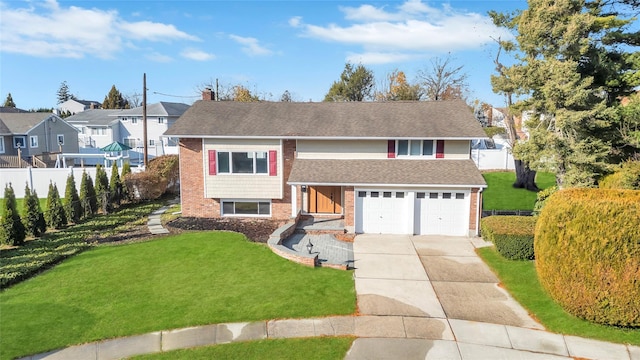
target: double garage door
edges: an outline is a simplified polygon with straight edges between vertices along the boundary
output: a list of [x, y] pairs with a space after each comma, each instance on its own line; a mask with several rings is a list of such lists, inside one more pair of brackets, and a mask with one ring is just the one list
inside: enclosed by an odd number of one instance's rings
[[469, 191], [454, 190], [412, 191], [356, 190], [356, 233], [410, 234], [467, 236], [468, 232], [470, 201]]

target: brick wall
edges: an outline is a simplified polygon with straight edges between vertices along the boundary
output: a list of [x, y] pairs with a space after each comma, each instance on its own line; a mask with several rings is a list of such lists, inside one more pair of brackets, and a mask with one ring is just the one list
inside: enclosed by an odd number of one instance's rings
[[478, 188], [473, 188], [471, 191], [470, 201], [469, 228], [469, 234], [475, 234], [478, 230], [477, 226], [478, 206], [478, 197], [482, 196]]
[[283, 199], [272, 199], [272, 219], [285, 220], [291, 218], [291, 187], [285, 183], [289, 177], [295, 157], [296, 148], [296, 144], [295, 140], [283, 140], [283, 152], [282, 156], [283, 166]]
[[343, 198], [344, 206], [344, 218], [345, 226], [349, 226], [351, 227], [355, 226], [355, 215], [354, 192], [354, 186], [348, 186], [344, 188], [344, 200]]
[[180, 157], [182, 215], [186, 217], [218, 217], [220, 213], [220, 207], [218, 202], [211, 199], [204, 198], [204, 181], [202, 143], [202, 139], [180, 139]]

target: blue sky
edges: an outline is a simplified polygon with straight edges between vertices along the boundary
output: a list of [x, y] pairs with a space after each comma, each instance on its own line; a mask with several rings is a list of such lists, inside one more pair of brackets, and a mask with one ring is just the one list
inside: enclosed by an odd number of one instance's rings
[[286, 89], [296, 101], [322, 101], [333, 81], [337, 80], [346, 62], [360, 63], [373, 70], [378, 86], [393, 69], [404, 71], [409, 81], [414, 81], [418, 71], [428, 69], [433, 59], [451, 54], [453, 63], [469, 75], [470, 98], [504, 106], [503, 97], [492, 93], [490, 83], [497, 46], [491, 38], [510, 36], [493, 26], [486, 14], [488, 10], [507, 11], [526, 8], [526, 1], [514, 0], [490, 1], [205, 1], [0, 1], [0, 102], [10, 93], [19, 108], [56, 107], [56, 94], [61, 82], [66, 81], [72, 94], [81, 99], [102, 101], [113, 84], [125, 95], [142, 92], [142, 74], [147, 73], [148, 102], [169, 101], [191, 103], [199, 98], [199, 89], [217, 79], [225, 86], [241, 84], [262, 98], [277, 101]]

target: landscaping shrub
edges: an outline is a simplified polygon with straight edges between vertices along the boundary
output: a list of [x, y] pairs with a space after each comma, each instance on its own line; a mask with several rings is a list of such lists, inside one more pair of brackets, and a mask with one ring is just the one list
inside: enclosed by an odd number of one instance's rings
[[130, 201], [131, 199], [131, 193], [130, 189], [126, 186], [125, 180], [126, 176], [131, 173], [130, 163], [126, 162], [123, 165], [120, 177], [120, 181], [122, 189], [121, 200]]
[[65, 196], [64, 207], [65, 211], [68, 221], [75, 223], [78, 223], [82, 216], [82, 206], [76, 187], [75, 179], [73, 174], [70, 174], [67, 178], [66, 186], [65, 191]]
[[142, 172], [128, 174], [125, 179], [125, 183], [131, 193], [131, 197], [143, 200], [152, 200], [160, 198], [167, 188], [167, 179], [162, 177], [157, 173], [146, 170]]
[[557, 191], [558, 191], [558, 187], [556, 186], [552, 186], [548, 188], [543, 190], [542, 190], [537, 193], [536, 201], [534, 205], [533, 212], [533, 216], [538, 216], [542, 210], [544, 206], [546, 201], [549, 197], [550, 196]]
[[65, 211], [60, 198], [58, 190], [56, 184], [50, 182], [47, 200], [47, 211], [45, 215], [45, 219], [48, 226], [56, 229], [60, 229], [67, 225], [67, 219]]
[[92, 217], [97, 211], [97, 203], [95, 190], [93, 186], [93, 181], [89, 174], [84, 171], [81, 180], [80, 192], [79, 196], [83, 211], [82, 218], [86, 219]]
[[2, 217], [0, 221], [0, 244], [16, 245], [22, 245], [26, 237], [26, 231], [17, 209], [17, 205], [14, 191], [10, 183], [5, 185], [4, 198], [4, 207], [1, 212]]
[[25, 228], [27, 234], [37, 238], [46, 231], [46, 224], [42, 210], [41, 210], [38, 197], [35, 191], [30, 190], [27, 183], [25, 190], [25, 194], [23, 200], [23, 213], [22, 218]]
[[95, 185], [94, 187], [96, 195], [98, 207], [103, 211], [101, 212], [105, 214], [110, 211], [109, 192], [109, 187], [108, 178], [106, 172], [102, 166], [99, 163], [96, 167], [96, 174]]
[[154, 158], [149, 162], [147, 170], [153, 173], [157, 173], [160, 177], [165, 179], [167, 183], [165, 193], [175, 194], [179, 193], [179, 159], [177, 155], [165, 155]]
[[534, 238], [535, 218], [528, 216], [492, 216], [481, 219], [481, 232], [484, 239], [493, 242], [498, 252], [505, 258], [515, 260], [530, 260], [534, 259], [534, 251], [533, 244]]
[[600, 181], [599, 186], [600, 188], [609, 189], [621, 189], [640, 190], [640, 161], [629, 161], [622, 164], [618, 170], [612, 174], [605, 177]]
[[122, 184], [120, 180], [120, 176], [118, 170], [117, 164], [118, 163], [114, 162], [111, 169], [111, 174], [109, 184], [110, 202], [112, 206], [119, 206], [120, 204], [122, 192]]
[[536, 267], [541, 284], [566, 311], [584, 319], [601, 324], [640, 328], [640, 191], [596, 189], [566, 189], [553, 194], [548, 200], [537, 221], [535, 243]]

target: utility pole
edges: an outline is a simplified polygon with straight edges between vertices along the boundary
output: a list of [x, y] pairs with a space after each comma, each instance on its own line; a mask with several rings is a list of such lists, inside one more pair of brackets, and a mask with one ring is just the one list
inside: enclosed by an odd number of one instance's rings
[[148, 151], [147, 128], [147, 101], [146, 72], [143, 75], [143, 105], [142, 103], [143, 109], [143, 139], [144, 143], [143, 152], [143, 159], [145, 170], [148, 164]]

